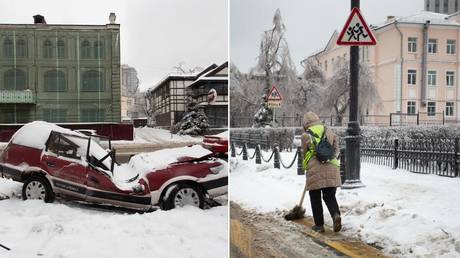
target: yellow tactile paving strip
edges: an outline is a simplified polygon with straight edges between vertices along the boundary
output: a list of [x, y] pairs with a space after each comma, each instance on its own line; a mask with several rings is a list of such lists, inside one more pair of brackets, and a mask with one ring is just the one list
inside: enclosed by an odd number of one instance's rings
[[390, 257], [384, 255], [381, 251], [375, 248], [355, 239], [351, 239], [339, 233], [333, 232], [331, 228], [326, 228], [326, 232], [322, 233], [317, 233], [309, 228], [314, 225], [313, 218], [304, 218], [298, 220], [292, 221], [298, 224], [305, 226], [306, 230], [304, 232], [306, 235], [312, 238], [321, 243], [325, 244], [338, 252], [348, 256], [352, 258], [373, 258], [377, 257], [381, 258]]
[[252, 243], [253, 239], [252, 233], [251, 230], [246, 228], [239, 220], [235, 219], [231, 219], [230, 222], [230, 243], [237, 247], [241, 253], [244, 257], [253, 257]]

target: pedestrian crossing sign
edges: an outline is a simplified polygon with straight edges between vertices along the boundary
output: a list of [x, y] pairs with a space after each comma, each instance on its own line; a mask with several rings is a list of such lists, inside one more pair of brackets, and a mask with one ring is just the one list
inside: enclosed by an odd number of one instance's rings
[[352, 11], [345, 24], [339, 36], [337, 41], [337, 45], [359, 46], [362, 45], [376, 45], [376, 41], [375, 38], [364, 19], [360, 11], [360, 9], [355, 7]]

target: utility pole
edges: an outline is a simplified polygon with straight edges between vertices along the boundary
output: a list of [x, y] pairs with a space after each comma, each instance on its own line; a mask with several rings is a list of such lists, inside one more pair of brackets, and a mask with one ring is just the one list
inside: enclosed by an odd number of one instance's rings
[[[359, 45], [352, 45], [350, 48], [350, 91], [349, 120], [346, 139], [346, 151], [345, 158], [346, 162], [345, 167], [345, 181], [342, 187], [348, 189], [353, 188], [364, 187], [364, 185], [360, 179], [360, 129], [358, 121], [358, 98], [359, 76]], [[360, 0], [351, 0], [351, 9], [360, 7]]]

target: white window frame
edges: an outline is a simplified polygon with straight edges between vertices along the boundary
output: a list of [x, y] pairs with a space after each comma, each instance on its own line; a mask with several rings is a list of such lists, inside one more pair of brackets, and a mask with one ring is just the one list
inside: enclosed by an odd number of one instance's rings
[[[408, 101], [407, 102], [407, 106], [406, 104], [407, 109], [408, 110], [406, 110], [408, 114], [416, 114], [417, 110], [417, 105], [416, 101], [412, 100]], [[411, 108], [412, 109], [413, 107], [413, 112], [410, 112], [409, 108]], [[412, 105], [409, 105], [410, 104]]]
[[[428, 70], [427, 73], [427, 85], [431, 87], [436, 87], [437, 83], [437, 71], [435, 70]], [[430, 74], [430, 72], [434, 72], [434, 85], [433, 83], [432, 74]]]
[[[454, 39], [447, 39], [446, 42], [446, 53], [449, 55], [455, 55], [456, 53], [456, 42], [458, 42]], [[453, 45], [452, 43], [449, 43], [449, 41], [453, 41]]]
[[[438, 40], [434, 38], [430, 38], [428, 40], [427, 47], [427, 49], [428, 47], [427, 52], [431, 54], [436, 54], [437, 52], [437, 50]], [[435, 42], [430, 42], [430, 41], [434, 41]]]
[[[413, 85], [417, 85], [417, 69], [409, 68], [407, 70], [407, 84], [413, 86]], [[413, 75], [416, 77], [414, 78], [410, 77], [412, 78], [409, 80], [409, 76], [410, 76]], [[410, 73], [410, 71], [415, 71], [415, 73]], [[414, 83], [409, 83], [409, 82], [413, 82]]]
[[[445, 110], [445, 116], [448, 117], [453, 117], [455, 113], [455, 102], [451, 101], [447, 101], [446, 103]], [[448, 107], [448, 103], [450, 103], [453, 105], [449, 105]], [[448, 108], [450, 112], [448, 114]]]
[[[446, 70], [445, 76], [446, 74], [445, 81], [446, 79], [445, 83], [447, 87], [453, 87], [455, 84], [456, 79], [456, 75], [455, 71], [451, 70]], [[453, 73], [452, 78], [453, 76], [451, 84], [449, 84], [448, 73]]]
[[[408, 52], [411, 53], [416, 53], [417, 51], [417, 44], [418, 38], [416, 37], [408, 37]], [[414, 39], [416, 40], [411, 40]]]

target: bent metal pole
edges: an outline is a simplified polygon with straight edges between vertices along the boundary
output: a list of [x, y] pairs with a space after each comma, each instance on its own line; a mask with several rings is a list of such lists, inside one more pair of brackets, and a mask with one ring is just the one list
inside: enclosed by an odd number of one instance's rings
[[[364, 186], [360, 179], [360, 137], [359, 139], [360, 129], [358, 119], [358, 97], [359, 75], [359, 46], [350, 46], [350, 95], [349, 118], [346, 140], [346, 147], [345, 182], [343, 183], [342, 188], [356, 188]], [[360, 0], [351, 0], [351, 9], [360, 7]]]

